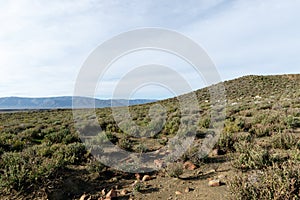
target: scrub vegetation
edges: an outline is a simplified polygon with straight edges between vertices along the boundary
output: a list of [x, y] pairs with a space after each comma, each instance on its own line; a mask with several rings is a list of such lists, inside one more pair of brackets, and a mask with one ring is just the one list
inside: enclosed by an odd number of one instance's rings
[[[229, 174], [224, 181], [228, 198], [235, 199], [300, 199], [300, 75], [277, 75], [275, 76], [248, 76], [224, 82], [226, 93], [226, 116], [223, 129], [219, 139], [214, 148], [218, 158], [222, 158], [229, 163]], [[117, 185], [121, 187], [127, 184], [121, 180], [129, 180], [134, 179], [134, 174], [119, 172], [100, 163], [91, 153], [93, 145], [85, 146], [82, 142], [74, 125], [72, 110], [31, 111], [11, 113], [0, 113], [0, 196], [7, 199], [17, 198], [22, 199], [46, 198], [53, 199], [79, 199], [84, 192], [91, 194], [91, 198], [97, 199], [101, 188]], [[133, 152], [142, 153], [155, 151], [168, 144], [168, 141], [178, 134], [181, 125], [195, 119], [184, 119], [177, 97], [158, 102], [164, 107], [164, 111], [153, 113], [151, 121], [151, 107], [154, 103], [133, 106], [129, 107], [130, 117], [121, 124], [115, 121], [111, 108], [96, 109], [97, 119], [107, 138], [100, 135], [94, 138], [104, 141], [108, 139], [121, 148]], [[193, 112], [200, 114], [200, 119], [197, 123], [195, 142], [180, 159], [159, 172], [153, 172], [157, 178], [167, 176], [179, 178], [185, 174], [179, 163], [190, 161], [202, 170], [202, 166], [215, 167], [214, 156], [210, 154], [200, 160], [197, 151], [206, 134], [213, 130], [210, 120], [210, 101], [209, 88], [205, 88], [195, 92], [199, 102], [199, 109]], [[84, 124], [79, 128], [83, 131], [92, 131], [98, 129], [92, 124]], [[135, 189], [135, 195], [143, 189]], [[140, 131], [137, 127], [148, 127]], [[198, 179], [205, 175], [198, 173]], [[87, 114], [86, 119], [94, 117]], [[110, 181], [113, 176], [117, 180]], [[66, 181], [72, 182], [66, 185]]]

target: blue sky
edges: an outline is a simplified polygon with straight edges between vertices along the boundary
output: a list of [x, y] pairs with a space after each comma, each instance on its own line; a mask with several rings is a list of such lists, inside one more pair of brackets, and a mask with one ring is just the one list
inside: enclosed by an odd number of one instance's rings
[[[147, 27], [159, 27], [174, 30], [187, 36], [203, 47], [215, 63], [222, 80], [227, 80], [250, 74], [272, 74], [299, 73], [300, 25], [300, 1], [294, 0], [228, 0], [167, 0], [163, 1], [155, 0], [150, 1], [146, 0], [55, 0], [49, 1], [27, 0], [11, 0], [9, 1], [0, 1], [0, 96], [26, 96], [30, 97], [49, 96], [68, 96], [73, 94], [75, 81], [82, 65], [89, 55], [98, 45], [116, 35], [133, 29]], [[187, 64], [169, 55], [156, 52], [137, 53], [121, 59], [112, 67], [98, 87], [95, 96], [102, 98], [110, 98], [115, 85], [119, 82], [124, 72], [133, 65], [144, 65], [152, 62], [163, 63], [177, 70], [189, 83], [192, 89], [197, 89], [205, 86], [205, 82], [195, 75]], [[134, 93], [136, 98], [164, 98], [175, 95], [165, 88], [154, 85], [149, 85]], [[138, 78], [145, 76], [166, 76], [165, 74], [155, 73], [142, 74]]]

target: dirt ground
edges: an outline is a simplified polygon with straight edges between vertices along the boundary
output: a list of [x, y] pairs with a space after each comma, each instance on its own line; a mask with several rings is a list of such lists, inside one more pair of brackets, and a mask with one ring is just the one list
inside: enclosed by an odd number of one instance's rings
[[[228, 159], [221, 158], [214, 158], [218, 161], [203, 165], [194, 170], [189, 170], [185, 169], [183, 174], [178, 178], [173, 178], [168, 176], [163, 172], [156, 172], [146, 175], [150, 175], [151, 179], [142, 183], [141, 191], [135, 191], [133, 185], [136, 180], [135, 174], [117, 172], [110, 170], [100, 173], [89, 173], [86, 166], [73, 166], [57, 175], [55, 181], [51, 182], [43, 189], [33, 192], [28, 191], [27, 196], [14, 197], [13, 199], [42, 199], [57, 200], [62, 199], [99, 200], [104, 199], [109, 190], [113, 188], [117, 191], [118, 198], [113, 198], [111, 199], [129, 200], [154, 200], [158, 199], [167, 200], [187, 200], [224, 199], [229, 199], [229, 192], [226, 184], [228, 177], [232, 176], [234, 172]], [[220, 186], [212, 187], [208, 185], [208, 181], [218, 179], [222, 182]], [[12, 196], [7, 197], [0, 197], [0, 199], [11, 200]], [[127, 190], [126, 194], [121, 194], [122, 190]], [[141, 174], [142, 178], [145, 174]]]
[[[186, 199], [190, 200], [207, 199], [229, 199], [229, 192], [226, 184], [228, 177], [232, 176], [234, 172], [228, 160], [221, 157], [219, 158], [215, 158], [216, 162], [209, 163], [199, 167], [194, 170], [189, 170], [185, 169], [183, 174], [178, 178], [173, 178], [168, 176], [162, 172], [157, 172], [150, 174], [151, 179], [147, 181], [143, 182], [143, 186], [139, 192], [135, 191], [132, 184], [137, 180], [134, 174], [126, 174], [119, 172], [115, 172], [107, 170], [103, 173], [87, 174], [84, 166], [68, 171], [68, 177], [64, 177], [61, 181], [56, 184], [58, 185], [57, 189], [53, 183], [48, 186], [45, 190], [45, 192], [41, 199], [79, 199], [85, 194], [86, 198], [81, 199], [99, 199], [106, 196], [101, 193], [104, 189], [106, 194], [110, 189], [114, 188], [118, 194], [118, 199], [147, 200], [154, 200], [158, 199], [169, 200], [182, 200]], [[208, 181], [218, 179], [222, 182], [220, 186], [212, 187], [208, 185]], [[121, 194], [122, 190], [126, 190], [127, 194]], [[141, 174], [142, 178], [145, 174]]]

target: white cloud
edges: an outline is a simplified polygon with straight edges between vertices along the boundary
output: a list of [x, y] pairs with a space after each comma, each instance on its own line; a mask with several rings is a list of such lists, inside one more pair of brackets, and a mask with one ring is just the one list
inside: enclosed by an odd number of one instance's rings
[[246, 74], [263, 74], [286, 73], [292, 73], [299, 72], [298, 64], [300, 63], [300, 57], [296, 55], [300, 46], [300, 41], [299, 36], [300, 32], [300, 28], [297, 24], [300, 18], [299, 10], [300, 6], [300, 1], [280, 1], [276, 0], [270, 1], [235, 1], [235, 3], [225, 9], [221, 12], [204, 21], [195, 22], [186, 29], [189, 34], [205, 47], [210, 55], [215, 61], [219, 69], [222, 76], [227, 79]]
[[[216, 63], [221, 75], [225, 80], [248, 74], [299, 73], [300, 58], [297, 54], [300, 47], [300, 26], [298, 26], [300, 1], [292, 1], [268, 0], [264, 1], [256, 0], [251, 1], [243, 0], [230, 1], [220, 0], [188, 0], [146, 1], [134, 0], [130, 1], [112, 0], [63, 0], [44, 1], [32, 0], [0, 1], [0, 96], [43, 96], [72, 95], [76, 77], [82, 64], [89, 54], [96, 46], [115, 35], [135, 28], [152, 26], [173, 29], [185, 34], [198, 42], [205, 48]], [[196, 89], [199, 84], [197, 77], [192, 77], [193, 71], [182, 69], [179, 64], [167, 58], [168, 64], [172, 65], [190, 79], [191, 85]], [[125, 65], [129, 65], [132, 60], [128, 59], [123, 61]], [[155, 62], [164, 62], [157, 58]]]

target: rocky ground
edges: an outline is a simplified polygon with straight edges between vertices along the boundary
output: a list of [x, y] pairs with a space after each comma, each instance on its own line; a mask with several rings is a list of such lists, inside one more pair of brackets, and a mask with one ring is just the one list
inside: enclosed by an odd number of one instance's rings
[[[53, 199], [61, 199], [65, 198], [85, 200], [90, 200], [94, 199], [103, 200], [115, 199], [150, 200], [162, 199], [166, 200], [199, 199], [229, 199], [229, 192], [226, 184], [229, 176], [230, 178], [234, 172], [227, 158], [220, 156], [214, 156], [215, 160], [218, 160], [218, 162], [206, 164], [197, 167], [190, 162], [185, 163], [181, 163], [183, 168], [183, 174], [176, 178], [168, 176], [164, 171], [157, 172], [150, 174], [129, 174], [107, 173], [105, 177], [96, 174], [87, 176], [71, 173], [69, 178], [65, 179], [62, 187], [58, 188], [53, 187], [52, 192], [48, 193], [46, 198]], [[82, 165], [82, 169], [84, 172], [84, 168]]]

